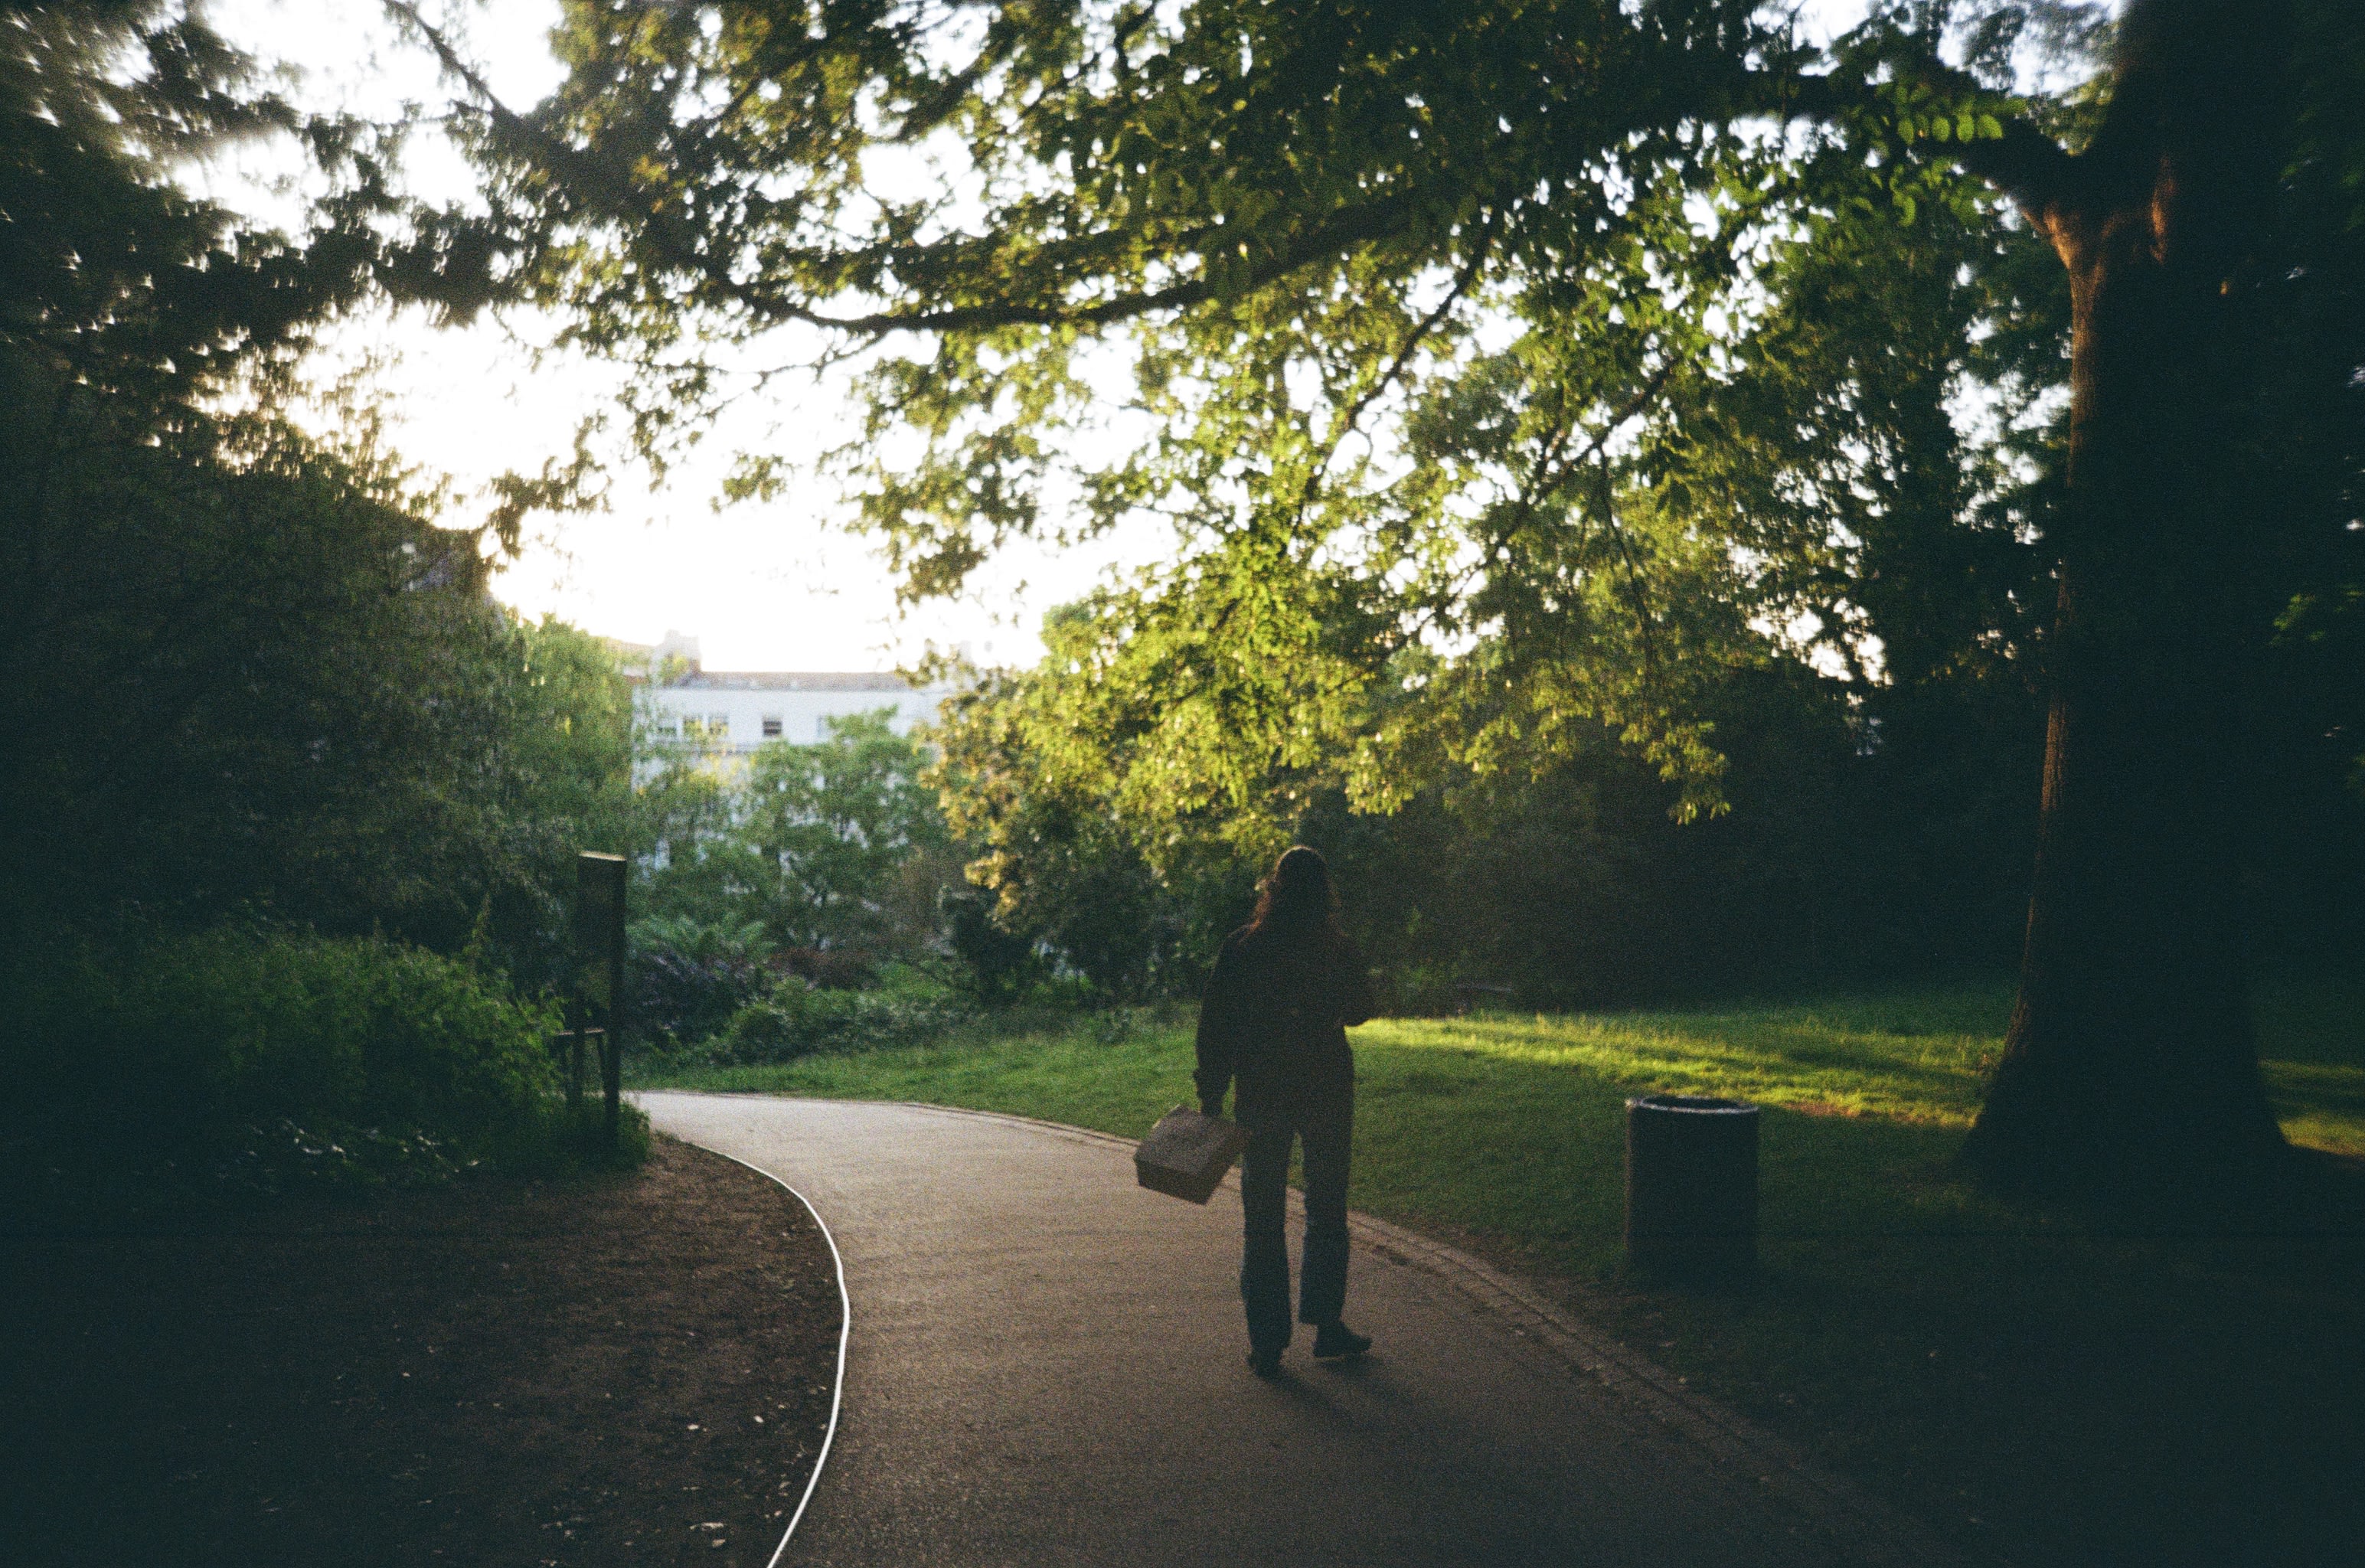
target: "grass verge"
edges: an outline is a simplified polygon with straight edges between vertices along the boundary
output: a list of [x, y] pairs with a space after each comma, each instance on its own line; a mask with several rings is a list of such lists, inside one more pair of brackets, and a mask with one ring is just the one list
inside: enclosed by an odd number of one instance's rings
[[[2058, 1562], [2346, 1562], [2365, 1529], [2365, 1232], [2350, 1209], [2264, 1214], [2239, 1232], [2117, 1235], [2076, 1214], [1998, 1204], [1954, 1180], [1950, 1168], [2010, 1011], [2008, 985], [1967, 983], [1791, 1004], [1580, 1016], [1381, 1021], [1355, 1032], [1360, 1080], [1352, 1202], [1366, 1212], [1452, 1238], [1542, 1279], [1660, 1362], [1964, 1539]], [[682, 1069], [662, 1078], [670, 1086], [925, 1102], [1018, 1113], [1136, 1137], [1191, 1091], [1188, 1020], [1181, 1016], [1014, 1021], [921, 1047], [813, 1058], [782, 1067]], [[1620, 1276], [1623, 1098], [1645, 1088], [1743, 1095], [1763, 1104], [1763, 1278], [1741, 1294], [1639, 1289]], [[2270, 1085], [2292, 1139], [2348, 1157], [2365, 1153], [2365, 1034], [2353, 996], [2338, 987], [2282, 985], [2262, 991], [2259, 1023]]]

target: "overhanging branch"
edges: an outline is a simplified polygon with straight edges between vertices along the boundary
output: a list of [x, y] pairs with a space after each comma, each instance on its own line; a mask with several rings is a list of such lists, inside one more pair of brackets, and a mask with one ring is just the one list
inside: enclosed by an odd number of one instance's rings
[[[1164, 310], [1182, 309], [1220, 297], [1221, 290], [1204, 277], [1084, 303], [1006, 300], [842, 315], [814, 308], [791, 294], [733, 277], [724, 260], [703, 248], [668, 212], [651, 209], [643, 196], [622, 187], [615, 174], [509, 107], [412, 0], [385, 0], [387, 6], [425, 39], [446, 73], [459, 80], [505, 133], [535, 148], [544, 162], [611, 218], [646, 236], [670, 264], [698, 277], [720, 295], [768, 320], [798, 323], [872, 340], [901, 331], [969, 331], [1009, 326], [1103, 326]], [[1241, 291], [1254, 291], [1349, 248], [1385, 237], [1400, 224], [1412, 204], [1400, 195], [1340, 209], [1246, 272]]]
[[[2001, 136], [1969, 138], [1945, 144], [1955, 162], [2014, 201], [2041, 227], [2048, 222], [2047, 214], [2079, 204], [2089, 177], [2079, 160], [2023, 115], [1990, 115], [2001, 127]], [[1803, 73], [1767, 79], [1766, 108], [1785, 118], [1839, 123], [1850, 118], [1894, 112], [1875, 85], [1841, 73]], [[1952, 101], [1992, 100], [1995, 96], [1968, 74], [1929, 54], [1888, 55], [1885, 62], [1904, 78]]]
[[1988, 182], [2026, 211], [2034, 222], [2048, 223], [2048, 215], [2075, 204], [2083, 183], [2079, 160], [2027, 121], [2016, 118], [2004, 124], [2002, 137], [1956, 143], [1956, 159], [1966, 171]]

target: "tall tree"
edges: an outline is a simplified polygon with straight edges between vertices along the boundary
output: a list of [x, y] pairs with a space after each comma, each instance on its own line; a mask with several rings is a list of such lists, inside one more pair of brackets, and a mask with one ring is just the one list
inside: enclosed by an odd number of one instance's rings
[[2255, 526], [2239, 454], [2259, 408], [2258, 297], [2290, 126], [2291, 7], [2220, 0], [2143, 0], [2124, 17], [2107, 113], [2079, 155], [2018, 128], [1964, 160], [2009, 191], [2068, 270], [2074, 314], [2067, 499], [2049, 531], [2058, 591], [2048, 651], [2050, 700], [2038, 846], [2022, 980], [2002, 1062], [1967, 1151], [1991, 1175], [2051, 1184], [2127, 1165], [2214, 1172], [2255, 1166], [2282, 1141], [2259, 1084], [2245, 974], [2232, 801], [2243, 798], [2244, 708], [2257, 658], [2257, 631], [2279, 607], [2257, 602], [2257, 578], [2236, 567]]
[[[481, 922], [510, 963], [546, 970], [564, 926], [555, 888], [570, 872], [566, 827], [628, 790], [627, 695], [557, 628], [524, 634], [486, 597], [483, 534], [435, 527], [438, 500], [384, 444], [367, 407], [342, 408], [332, 437], [309, 435], [285, 415], [303, 353], [320, 327], [388, 277], [410, 294], [449, 295], [444, 234], [420, 247], [388, 182], [392, 141], [369, 126], [298, 116], [211, 27], [196, 0], [6, 0], [0, 8], [0, 927], [13, 936], [106, 920], [125, 911], [205, 920], [241, 907], [331, 929], [388, 932], [457, 949]], [[295, 235], [264, 228], [186, 188], [190, 164], [233, 138], [277, 135], [330, 175], [329, 193]], [[501, 533], [548, 490], [513, 479], [488, 532]]]
[[886, 711], [830, 719], [827, 738], [815, 744], [768, 743], [752, 757], [741, 791], [743, 819], [737, 829], [760, 870], [752, 899], [776, 939], [787, 945], [862, 946], [882, 935], [884, 905], [900, 869], [943, 841], [944, 830], [935, 794], [918, 779], [925, 759], [918, 743], [894, 732]]
[[[2297, 303], [2355, 275], [2357, 237], [2336, 230], [2304, 268], [2275, 255], [2298, 155], [2352, 169], [2354, 126], [2297, 111], [2355, 95], [2355, 8], [2328, 0], [2128, 0], [2110, 69], [2028, 91], [2029, 39], [2079, 46], [2105, 36], [2101, 8], [2046, 0], [1896, 0], [1826, 46], [1756, 0], [1372, 5], [1339, 0], [892, 6], [878, 0], [573, 0], [556, 37], [571, 74], [551, 100], [521, 113], [493, 102], [449, 41], [399, 3], [469, 88], [513, 281], [572, 312], [580, 341], [641, 358], [646, 436], [729, 390], [728, 344], [792, 327], [868, 357], [867, 516], [915, 594], [947, 590], [1012, 534], [1041, 530], [1045, 476], [1081, 468], [1081, 529], [1163, 512], [1181, 533], [1176, 560], [1145, 582], [1146, 628], [1198, 622], [1157, 711], [1126, 737], [1149, 771], [1227, 750], [1241, 779], [1317, 749], [1368, 805], [1387, 806], [1430, 759], [1515, 768], [1608, 730], [1656, 758], [1695, 809], [1715, 810], [1718, 752], [1698, 704], [1701, 671], [1811, 650], [1872, 682], [1985, 659], [2040, 672], [2051, 703], [2042, 843], [2012, 1047], [1971, 1155], [1994, 1180], [2056, 1190], [2262, 1167], [2280, 1148], [2248, 1039], [2229, 834], [2247, 689], [2280, 608], [2348, 569], [2356, 446], [2327, 438], [2301, 455], [2326, 476], [2271, 516], [2249, 507], [2263, 377], [2332, 431], [2355, 427], [2357, 338], [2276, 360]], [[1107, 356], [1127, 351], [1139, 423], [1089, 436]], [[1343, 611], [1274, 645], [1303, 588]], [[2055, 471], [2047, 414], [2068, 369], [2068, 467]], [[1272, 594], [1234, 591], [1258, 561]], [[1113, 630], [1112, 656], [1150, 658]]]

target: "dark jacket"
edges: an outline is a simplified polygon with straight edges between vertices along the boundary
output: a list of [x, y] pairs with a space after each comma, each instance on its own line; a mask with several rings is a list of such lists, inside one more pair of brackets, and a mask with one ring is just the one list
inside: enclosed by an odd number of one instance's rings
[[1321, 932], [1295, 936], [1241, 929], [1226, 937], [1204, 994], [1197, 1033], [1196, 1081], [1203, 1108], [1215, 1113], [1237, 1080], [1239, 1121], [1253, 1126], [1267, 1111], [1296, 1107], [1313, 1097], [1351, 1093], [1354, 1061], [1343, 1030], [1365, 1021], [1373, 1011], [1368, 979], [1360, 953], [1343, 937]]

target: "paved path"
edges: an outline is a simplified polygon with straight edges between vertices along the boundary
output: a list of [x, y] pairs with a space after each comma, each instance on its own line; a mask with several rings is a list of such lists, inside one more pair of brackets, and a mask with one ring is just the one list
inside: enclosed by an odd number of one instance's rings
[[649, 1092], [635, 1096], [661, 1130], [754, 1163], [801, 1190], [831, 1226], [843, 1255], [854, 1323], [838, 1442], [785, 1562], [840, 1568], [1011, 1564], [1802, 1564], [1931, 1561], [1927, 1544], [1884, 1532], [1885, 1519], [1792, 1474], [1717, 1426], [1713, 1412], [1638, 1383], [1445, 1267], [1429, 1266], [1431, 1245], [1359, 1219], [1348, 1316], [1379, 1348], [1359, 1365], [1313, 1363], [1303, 1331], [1274, 1383], [1250, 1375], [1235, 1282], [1240, 1219], [1236, 1184], [1202, 1209], [1137, 1188], [1126, 1145], [1020, 1121], [910, 1106]]

